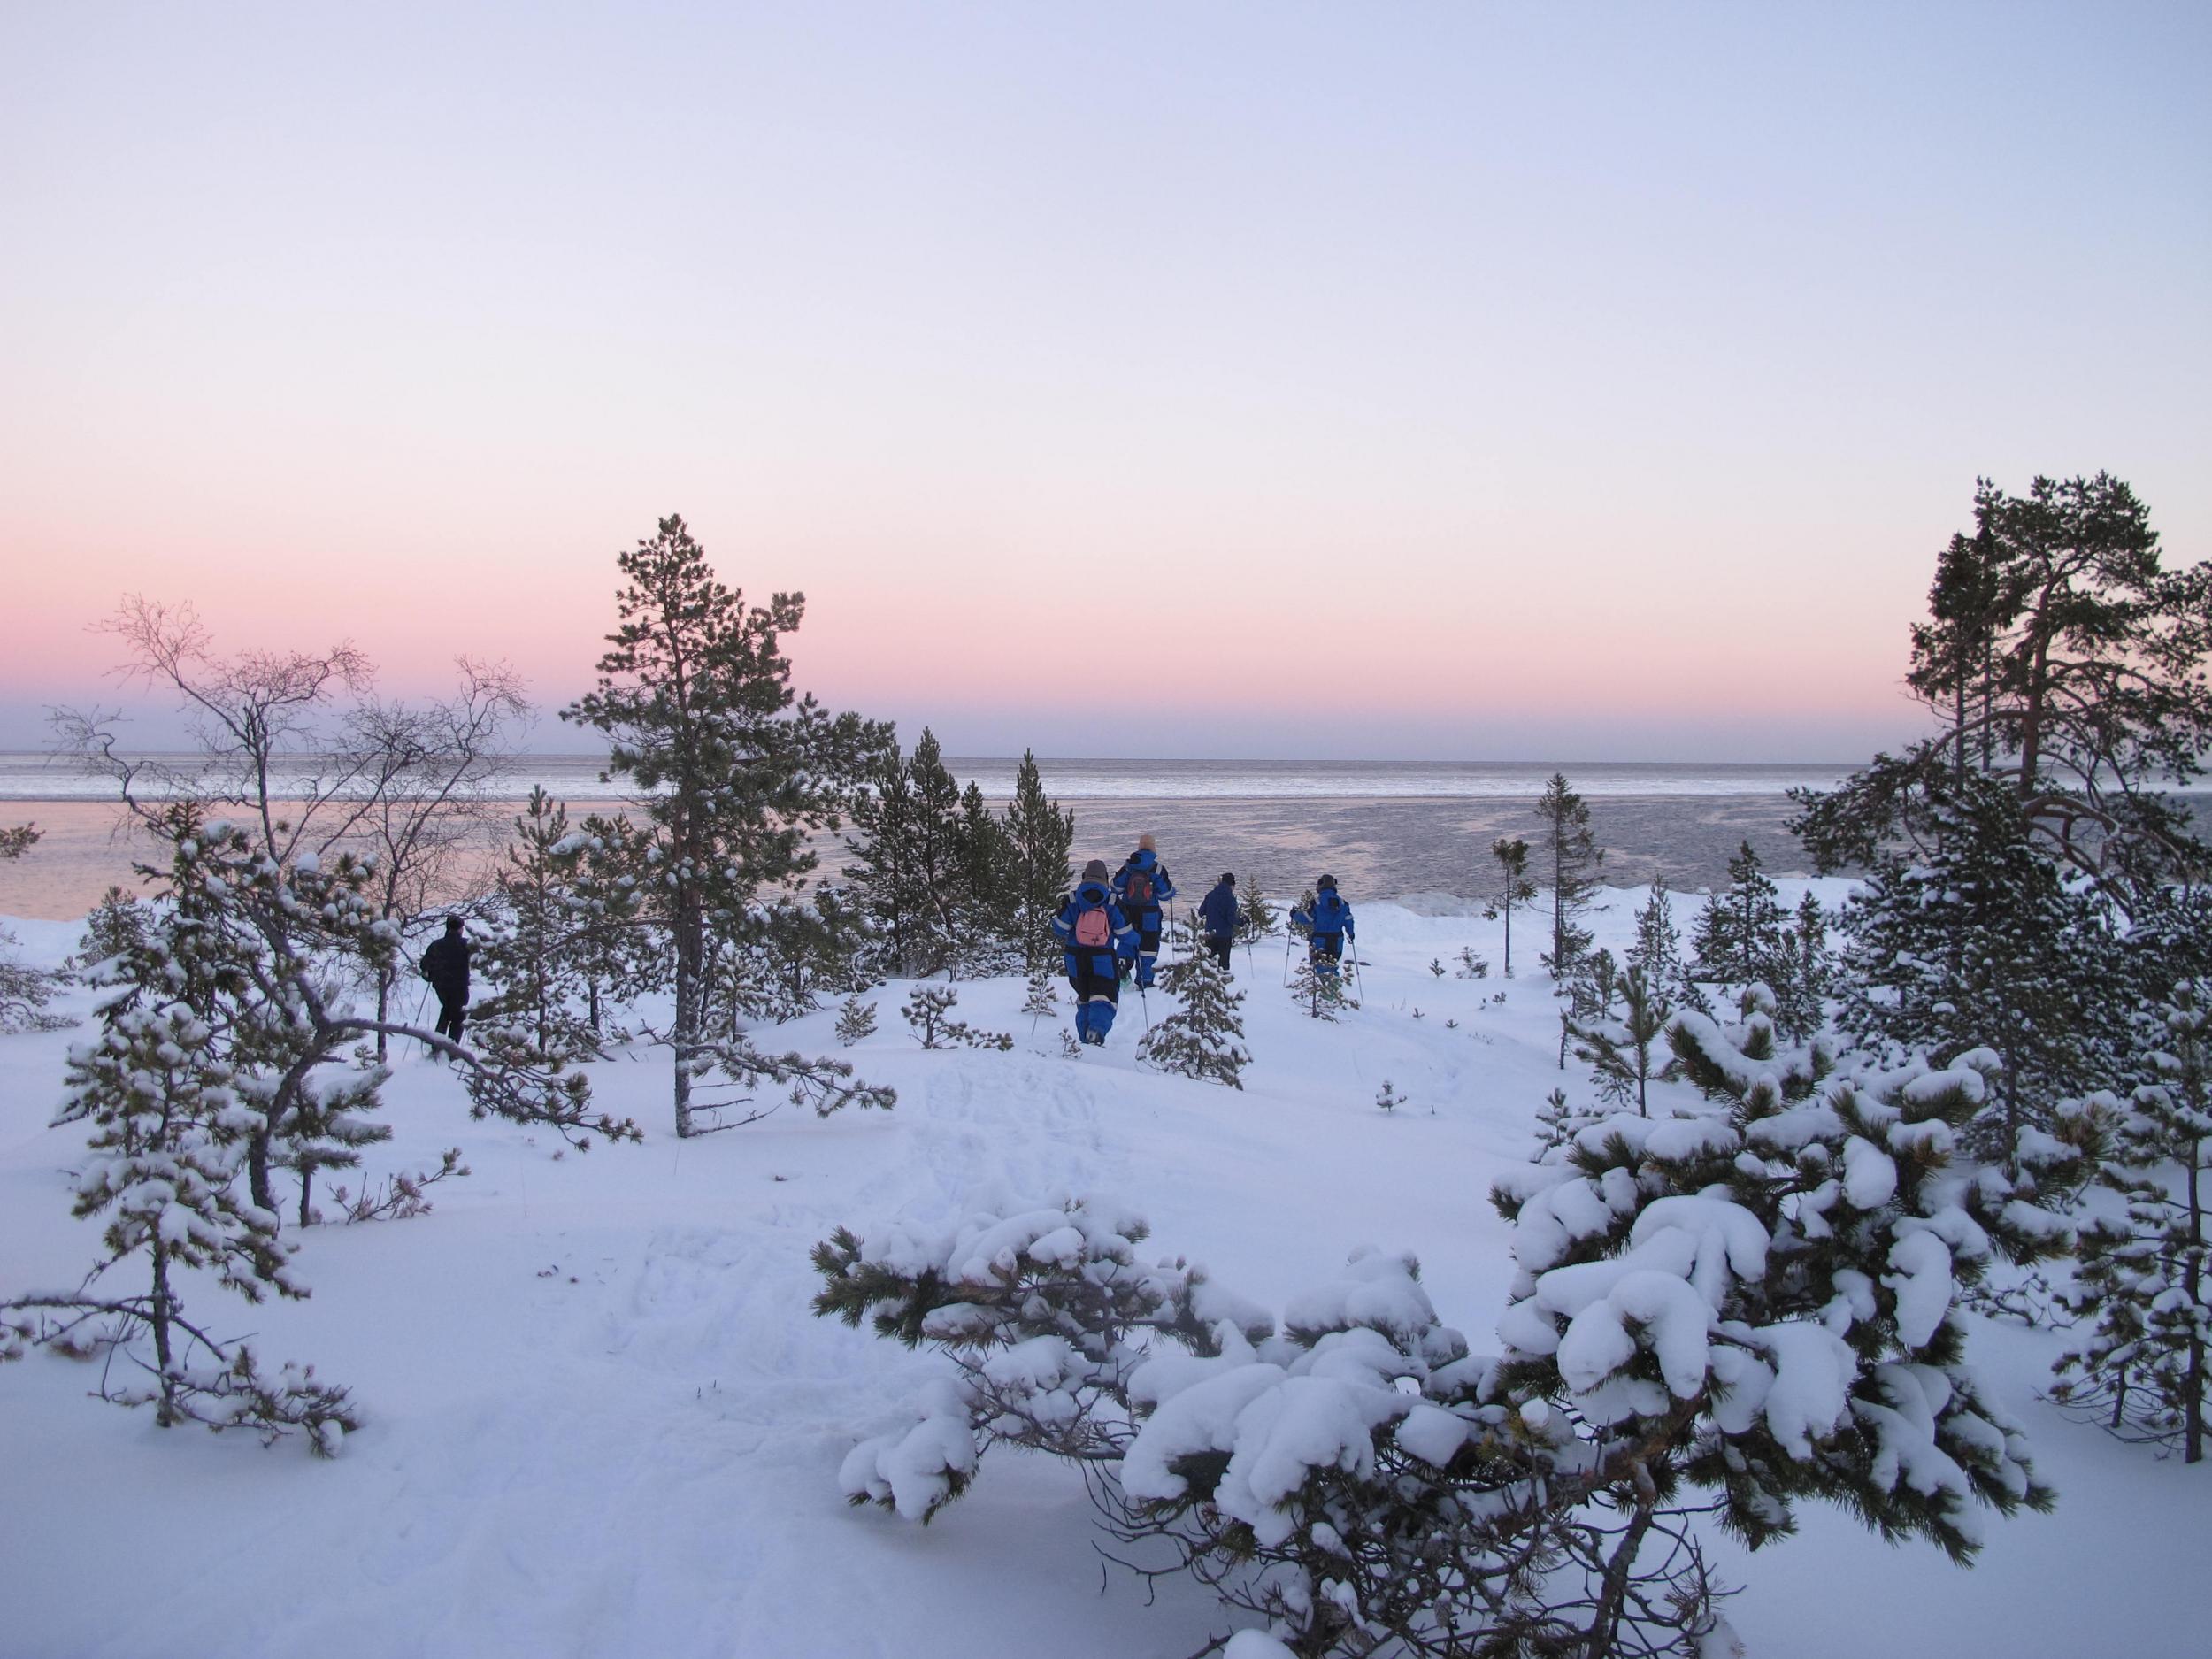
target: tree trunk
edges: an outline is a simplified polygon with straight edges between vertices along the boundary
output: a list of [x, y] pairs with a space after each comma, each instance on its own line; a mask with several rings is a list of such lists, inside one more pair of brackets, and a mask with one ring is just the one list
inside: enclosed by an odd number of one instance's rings
[[156, 1351], [161, 1397], [155, 1419], [161, 1427], [172, 1426], [180, 1419], [174, 1405], [169, 1319], [171, 1296], [168, 1281], [166, 1248], [157, 1233], [150, 1238], [152, 1279], [150, 1321]]
[[271, 1132], [265, 1124], [250, 1138], [248, 1148], [248, 1168], [250, 1192], [254, 1203], [274, 1213], [277, 1208], [271, 1180], [270, 1156]]
[[2203, 1428], [2207, 1356], [2201, 1325], [2196, 1322], [2201, 1290], [2204, 1233], [2200, 1189], [2202, 1141], [2190, 1141], [2186, 1183], [2189, 1247], [2184, 1285], [2193, 1322], [2187, 1348], [2187, 1379], [2185, 1401], [2185, 1463], [2194, 1464], [2203, 1458]]
[[388, 1057], [388, 1039], [382, 1026], [388, 1022], [390, 993], [396, 982], [396, 974], [389, 965], [378, 968], [376, 1018], [379, 1026], [375, 1040], [375, 1054], [379, 1064], [384, 1064]]
[[675, 1010], [672, 1039], [674, 1059], [673, 1095], [677, 1136], [683, 1139], [692, 1135], [691, 1064], [699, 1041], [701, 1025], [700, 984], [703, 923], [695, 897], [687, 894], [679, 896], [675, 923]]

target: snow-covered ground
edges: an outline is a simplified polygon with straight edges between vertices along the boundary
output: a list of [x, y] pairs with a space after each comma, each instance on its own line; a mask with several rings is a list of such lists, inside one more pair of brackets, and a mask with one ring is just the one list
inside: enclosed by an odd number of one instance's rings
[[[1362, 905], [1366, 1006], [1334, 1025], [1309, 1020], [1281, 987], [1282, 943], [1236, 961], [1252, 1064], [1242, 1093], [1134, 1069], [1143, 1011], [1132, 994], [1109, 1048], [1069, 1060], [1048, 1022], [1032, 1037], [1015, 979], [961, 986], [960, 1017], [1018, 1036], [1014, 1052], [920, 1051], [896, 1015], [902, 987], [879, 989], [879, 1033], [851, 1053], [864, 1076], [898, 1088], [897, 1110], [818, 1120], [790, 1111], [738, 1132], [679, 1144], [670, 1133], [665, 1056], [650, 1050], [593, 1069], [601, 1103], [646, 1125], [647, 1144], [560, 1156], [555, 1139], [468, 1120], [459, 1084], [440, 1066], [406, 1057], [386, 1094], [396, 1141], [370, 1153], [370, 1173], [424, 1164], [458, 1144], [473, 1176], [434, 1187], [434, 1213], [414, 1221], [311, 1229], [299, 1263], [313, 1300], [257, 1309], [205, 1289], [189, 1304], [216, 1329], [353, 1386], [368, 1422], [332, 1463], [101, 1405], [93, 1368], [42, 1354], [0, 1371], [0, 1652], [10, 1655], [591, 1655], [813, 1659], [1188, 1655], [1231, 1622], [1202, 1590], [1146, 1587], [1101, 1562], [1079, 1479], [1045, 1459], [995, 1452], [972, 1492], [925, 1529], [840, 1501], [836, 1469], [853, 1441], [907, 1416], [923, 1357], [810, 1314], [810, 1248], [839, 1224], [941, 1223], [1000, 1195], [1107, 1194], [1149, 1217], [1158, 1253], [1188, 1254], [1225, 1285], [1277, 1309], [1363, 1242], [1416, 1251], [1438, 1310], [1487, 1350], [1508, 1282], [1507, 1231], [1486, 1200], [1493, 1178], [1529, 1154], [1535, 1107], [1555, 1084], [1588, 1097], [1583, 1068], [1555, 1069], [1557, 1023], [1529, 916], [1516, 929], [1520, 979], [1432, 977], [1466, 945], [1497, 961], [1497, 923]], [[2059, 1511], [1993, 1525], [1980, 1565], [1960, 1572], [1929, 1548], [1891, 1548], [1834, 1512], [1808, 1508], [1801, 1536], [1726, 1567], [1746, 1588], [1730, 1615], [1755, 1655], [2184, 1655], [2207, 1649], [2192, 1573], [2212, 1516], [2212, 1475], [2116, 1443], [2039, 1402], [2055, 1337], [1978, 1325], [1977, 1362], [2031, 1430]], [[83, 1132], [48, 1128], [71, 1033], [0, 1038], [0, 1292], [73, 1284], [97, 1248], [93, 1225], [69, 1219], [66, 1176]], [[72, 925], [13, 923], [31, 959], [57, 962], [74, 942]], [[778, 1046], [832, 1049], [833, 1009], [777, 1031]], [[1640, 893], [1609, 893], [1599, 942], [1623, 946]], [[1386, 1079], [1409, 1103], [1386, 1115], [1373, 1102]]]

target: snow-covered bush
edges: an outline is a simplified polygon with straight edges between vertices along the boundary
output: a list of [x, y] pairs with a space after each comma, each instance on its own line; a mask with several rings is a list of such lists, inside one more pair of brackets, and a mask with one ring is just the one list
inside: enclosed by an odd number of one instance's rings
[[1436, 1316], [1410, 1258], [1360, 1250], [1336, 1279], [1290, 1302], [1279, 1326], [1179, 1258], [1143, 1263], [1141, 1222], [1087, 1201], [994, 1208], [941, 1233], [836, 1233], [814, 1256], [826, 1285], [815, 1308], [948, 1359], [910, 1419], [855, 1447], [841, 1475], [847, 1496], [926, 1519], [967, 1487], [988, 1448], [1005, 1441], [1055, 1453], [1083, 1466], [1121, 1558], [1145, 1572], [1187, 1571], [1271, 1627], [1301, 1659], [1340, 1654], [1606, 1655], [1727, 1652], [1730, 1639], [1697, 1529], [1706, 1514], [1755, 1547], [1789, 1534], [1796, 1502], [1835, 1502], [1889, 1538], [1926, 1538], [1962, 1563], [1980, 1546], [1978, 1510], [2049, 1507], [2020, 1432], [1975, 1384], [1955, 1299], [1995, 1261], [2029, 1262], [2062, 1250], [2066, 1231], [2036, 1202], [2035, 1180], [2065, 1178], [2078, 1149], [2052, 1140], [2009, 1179], [1957, 1156], [1957, 1130], [1981, 1104], [1993, 1056], [1880, 1071], [1846, 1056], [1820, 1083], [1786, 1094], [1788, 1063], [1732, 1048], [1708, 1020], [1679, 1038], [1706, 1077], [1732, 1080], [1727, 1108], [1663, 1121], [1624, 1114], [1580, 1130], [1555, 1163], [1533, 1166], [1494, 1194], [1514, 1226], [1517, 1273], [1496, 1357], [1479, 1357]]

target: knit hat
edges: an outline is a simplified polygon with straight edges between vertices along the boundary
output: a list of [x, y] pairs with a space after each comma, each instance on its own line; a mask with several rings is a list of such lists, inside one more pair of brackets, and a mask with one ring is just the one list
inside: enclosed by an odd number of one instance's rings
[[1337, 886], [1336, 879], [1333, 875], [1325, 873], [1319, 877], [1317, 886], [1321, 889], [1334, 889]]
[[1094, 859], [1086, 864], [1081, 877], [1086, 881], [1093, 881], [1103, 884], [1109, 880], [1109, 870], [1102, 860]]
[[1156, 837], [1150, 833], [1146, 833], [1140, 835], [1138, 844], [1140, 850], [1156, 850]]
[[1219, 879], [1221, 884], [1233, 887], [1235, 884], [1235, 875], [1232, 872], [1225, 872]]

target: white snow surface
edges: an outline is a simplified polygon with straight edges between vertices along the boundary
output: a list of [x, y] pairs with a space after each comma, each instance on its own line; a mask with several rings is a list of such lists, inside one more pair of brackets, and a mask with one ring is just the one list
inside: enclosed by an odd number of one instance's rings
[[[1425, 964], [1468, 945], [1499, 961], [1499, 925], [1465, 915], [1420, 917], [1357, 896], [1367, 1004], [1335, 1025], [1305, 1019], [1279, 986], [1282, 943], [1236, 960], [1252, 1063], [1242, 1092], [1133, 1069], [1141, 1010], [1130, 1002], [1108, 1048], [1069, 1061], [1050, 1023], [1030, 1038], [1017, 979], [961, 986], [961, 1015], [1021, 1039], [1012, 1054], [919, 1050], [902, 1029], [880, 1031], [848, 1056], [901, 1094], [894, 1113], [780, 1114], [749, 1129], [680, 1144], [670, 1136], [665, 1056], [649, 1049], [591, 1068], [600, 1102], [646, 1125], [647, 1144], [560, 1156], [553, 1136], [472, 1121], [448, 1070], [403, 1053], [385, 1096], [396, 1141], [367, 1153], [371, 1177], [427, 1164], [456, 1145], [475, 1174], [431, 1188], [434, 1213], [414, 1221], [308, 1229], [296, 1265], [313, 1298], [254, 1308], [196, 1283], [188, 1306], [218, 1330], [353, 1388], [365, 1420], [334, 1460], [153, 1422], [88, 1398], [97, 1371], [38, 1352], [0, 1373], [0, 1651], [13, 1658], [659, 1655], [664, 1659], [967, 1659], [1185, 1655], [1236, 1622], [1199, 1587], [1099, 1576], [1093, 1513], [1076, 1473], [1041, 1456], [992, 1453], [970, 1492], [925, 1528], [841, 1501], [841, 1477], [920, 1502], [964, 1453], [926, 1382], [948, 1363], [810, 1314], [810, 1248], [840, 1225], [987, 1261], [1072, 1248], [1057, 1209], [988, 1239], [964, 1229], [1009, 1194], [1092, 1196], [1101, 1226], [1128, 1208], [1153, 1225], [1133, 1258], [1203, 1261], [1225, 1319], [1257, 1307], [1394, 1325], [1430, 1301], [1448, 1325], [1488, 1333], [1516, 1279], [1489, 1186], [1528, 1173], [1535, 1109], [1555, 1084], [1591, 1102], [1581, 1069], [1556, 1070], [1557, 1011], [1532, 956], [1515, 980], [1434, 980]], [[1831, 1509], [1802, 1505], [1801, 1534], [1751, 1556], [1711, 1540], [1721, 1569], [1748, 1586], [1729, 1612], [1751, 1654], [1818, 1659], [1884, 1652], [2044, 1655], [2200, 1651], [2203, 1623], [2192, 1590], [2211, 1493], [2206, 1476], [2064, 1419], [2038, 1397], [2062, 1336], [1968, 1320], [1977, 1372], [1991, 1402], [2024, 1423], [2061, 1502], [2055, 1515], [1988, 1522], [1981, 1564], [1962, 1573], [1929, 1547], [1891, 1548]], [[1419, 1456], [1448, 1456], [1453, 1423], [1378, 1379], [1364, 1332], [1345, 1332], [1299, 1368], [1204, 1365], [1148, 1377], [1194, 1436], [1265, 1396], [1268, 1432], [1236, 1479], [1256, 1513], [1307, 1463], [1361, 1455], [1368, 1411], [1405, 1411], [1400, 1441]], [[83, 1131], [48, 1127], [74, 1032], [0, 1038], [0, 1289], [73, 1286], [97, 1252], [97, 1227], [67, 1214]], [[1577, 1308], [1530, 1313], [1562, 1330], [1599, 1303], [1688, 1327], [1714, 1276], [1752, 1270], [1753, 1240], [1718, 1210], [1694, 1210], [1638, 1231], [1668, 1261], [1593, 1280]], [[1696, 1331], [1736, 1392], [1727, 1409], [1821, 1432], [1840, 1409], [1849, 1354], [1820, 1325], [1794, 1325], [1758, 1347]], [[1901, 1366], [1880, 1378], [1898, 1482], [1939, 1491], [1954, 1478], [1914, 1430], [1932, 1411], [1927, 1375]], [[1889, 1280], [1916, 1310], [1974, 1241], [1946, 1217], [1892, 1260]], [[55, 963], [76, 943], [73, 924], [9, 922], [30, 959]], [[831, 1052], [834, 1007], [771, 1033], [776, 1047]], [[1611, 1224], [1604, 1196], [1554, 1216], [1556, 1248]], [[1641, 892], [1610, 893], [1598, 941], [1623, 950]], [[1383, 1115], [1371, 1103], [1386, 1076], [1419, 1104]], [[1048, 1376], [1049, 1343], [1000, 1362]], [[1229, 1649], [1241, 1659], [1282, 1651], [1256, 1630]], [[1809, 886], [1834, 905], [1844, 883], [1780, 882], [1786, 904]], [[1257, 1393], [1201, 1403], [1210, 1374]], [[1687, 1085], [1666, 1085], [1655, 1114], [1697, 1105]]]

